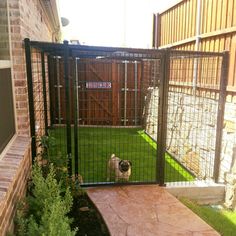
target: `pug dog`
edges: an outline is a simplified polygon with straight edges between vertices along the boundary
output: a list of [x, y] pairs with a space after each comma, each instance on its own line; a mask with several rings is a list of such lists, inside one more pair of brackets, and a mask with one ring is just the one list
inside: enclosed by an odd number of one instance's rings
[[112, 154], [108, 162], [107, 175], [107, 181], [110, 181], [111, 174], [113, 176], [115, 176], [115, 181], [118, 182], [119, 180], [123, 180], [128, 181], [131, 174], [131, 168], [132, 164], [131, 161], [127, 160], [122, 160], [118, 157], [115, 156], [115, 154]]

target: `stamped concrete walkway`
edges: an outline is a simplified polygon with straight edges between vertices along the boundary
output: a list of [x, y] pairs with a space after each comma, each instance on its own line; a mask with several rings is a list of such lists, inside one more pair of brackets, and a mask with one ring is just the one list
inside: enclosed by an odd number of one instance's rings
[[202, 235], [207, 236], [220, 235], [207, 224], [163, 188], [153, 185], [146, 185], [144, 186], [130, 186], [108, 187], [103, 187], [89, 188], [87, 191], [89, 196], [100, 212], [106, 224], [109, 231], [112, 236], [152, 236], [156, 235], [165, 236], [171, 236], [175, 235], [182, 236], [198, 236]]

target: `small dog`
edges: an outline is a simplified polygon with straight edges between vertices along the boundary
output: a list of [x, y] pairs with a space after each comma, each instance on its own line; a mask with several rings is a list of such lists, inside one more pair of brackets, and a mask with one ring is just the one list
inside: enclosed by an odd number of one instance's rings
[[128, 181], [131, 174], [131, 168], [132, 164], [131, 161], [127, 160], [122, 160], [118, 157], [115, 156], [115, 154], [112, 154], [111, 157], [108, 162], [107, 173], [107, 181], [109, 181], [112, 174], [113, 177], [115, 174], [115, 181], [118, 182], [119, 180], [123, 180]]

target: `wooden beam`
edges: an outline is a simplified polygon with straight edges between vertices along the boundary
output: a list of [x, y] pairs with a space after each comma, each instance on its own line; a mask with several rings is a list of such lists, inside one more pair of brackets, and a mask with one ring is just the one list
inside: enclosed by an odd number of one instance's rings
[[181, 4], [183, 4], [181, 3], [188, 0], [176, 0], [176, 1], [173, 5], [166, 7], [168, 8], [164, 10], [159, 13], [161, 15], [162, 15], [176, 7]]
[[200, 35], [200, 36], [202, 39], [206, 38], [213, 37], [217, 36], [231, 33], [235, 33], [236, 31], [236, 26], [235, 26], [233, 27], [232, 27], [225, 29], [218, 30], [211, 32]]
[[103, 79], [98, 73], [94, 67], [90, 64], [89, 63], [89, 68], [92, 72], [92, 74], [93, 72], [95, 76], [101, 81], [103, 81]]
[[120, 125], [119, 122], [120, 114], [119, 99], [119, 82], [118, 73], [119, 64], [115, 62], [113, 62], [112, 65], [112, 125]]
[[157, 30], [156, 21], [156, 14], [153, 14], [153, 26], [152, 37], [153, 35], [152, 40], [152, 47], [155, 48], [156, 46], [156, 28]]
[[161, 49], [174, 47], [189, 43], [190, 43], [196, 40], [196, 37], [190, 37], [192, 38], [188, 38], [180, 41], [165, 45], [158, 47], [158, 49]]
[[[211, 38], [209, 37], [214, 37], [227, 34], [235, 33], [236, 31], [236, 26], [225, 29], [219, 30], [217, 30], [212, 32], [206, 33], [199, 35], [200, 39]], [[165, 45], [162, 46], [157, 49], [160, 49], [169, 48], [179, 46], [181, 45], [190, 43], [195, 41], [196, 39], [196, 37], [191, 37], [180, 41]]]
[[91, 94], [88, 95], [90, 99], [91, 97], [101, 108], [102, 106], [102, 109], [106, 112], [111, 116], [112, 116], [112, 114], [107, 108], [107, 107], [102, 104], [96, 97]]
[[161, 43], [161, 19], [159, 14], [156, 14], [156, 25], [155, 40], [155, 48], [158, 48]]

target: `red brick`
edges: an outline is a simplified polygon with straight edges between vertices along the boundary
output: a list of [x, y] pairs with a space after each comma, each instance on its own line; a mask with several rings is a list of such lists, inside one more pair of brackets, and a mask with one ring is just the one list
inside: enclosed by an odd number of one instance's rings
[[[27, 90], [27, 83], [25, 61], [25, 55], [23, 43], [23, 38], [28, 37], [32, 40], [45, 41], [51, 41], [52, 37], [52, 30], [41, 6], [38, 1], [32, 0], [8, 0], [9, 4], [10, 14], [12, 53], [13, 74], [12, 74], [14, 89], [18, 135], [28, 136], [30, 131], [29, 124], [28, 99]], [[5, 235], [7, 230], [13, 226], [13, 218], [16, 201], [25, 193], [27, 179], [31, 163], [30, 150], [26, 144], [24, 144], [24, 139], [17, 138], [17, 142], [13, 145], [11, 150], [2, 160], [2, 164], [0, 164], [0, 168], [2, 171], [0, 177], [0, 184], [4, 189], [8, 183], [12, 186], [6, 189], [7, 195], [0, 191], [0, 235]], [[35, 91], [41, 91], [40, 95], [35, 94], [42, 102], [42, 85], [40, 85], [35, 87]], [[37, 112], [36, 117], [42, 119], [43, 119], [43, 113]], [[26, 145], [26, 149], [18, 148], [17, 147]], [[39, 53], [35, 59], [40, 59], [40, 55]], [[44, 107], [36, 105], [36, 107], [40, 107], [42, 109]], [[22, 157], [24, 151], [26, 151], [25, 155]], [[37, 76], [34, 80], [37, 81]]]
[[19, 199], [25, 191], [27, 182], [27, 178], [29, 171], [30, 166], [29, 164], [31, 159], [30, 155], [29, 146], [30, 148], [29, 138], [17, 137], [8, 152], [3, 158], [0, 162], [1, 175], [5, 176], [7, 177], [0, 177], [0, 189], [4, 189], [6, 191], [6, 195], [0, 198], [0, 221], [5, 223], [0, 225], [0, 235], [5, 235], [6, 232], [12, 227], [15, 209], [16, 209], [16, 204]]
[[26, 85], [26, 81], [22, 80], [15, 80], [14, 82], [15, 88], [20, 87], [25, 87]]

